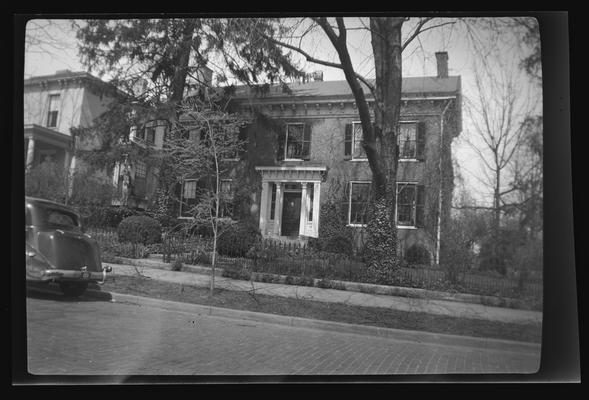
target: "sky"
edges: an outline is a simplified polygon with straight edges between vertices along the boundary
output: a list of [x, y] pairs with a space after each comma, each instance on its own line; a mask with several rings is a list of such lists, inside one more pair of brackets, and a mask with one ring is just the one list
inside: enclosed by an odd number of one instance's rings
[[[476, 100], [478, 94], [475, 84], [473, 64], [481, 59], [473, 56], [472, 41], [468, 40], [464, 28], [455, 23], [427, 31], [420, 35], [403, 51], [403, 77], [436, 76], [436, 61], [434, 53], [438, 51], [447, 51], [449, 56], [448, 67], [450, 76], [461, 76], [463, 95], [466, 102]], [[87, 70], [78, 60], [75, 32], [71, 27], [70, 20], [30, 20], [27, 25], [27, 30], [35, 31], [38, 38], [51, 37], [52, 41], [41, 39], [41, 42], [25, 44], [25, 78], [33, 76], [50, 75], [59, 70], [68, 69], [74, 71]], [[481, 183], [481, 178], [484, 174], [484, 165], [478, 153], [466, 142], [469, 140], [478, 146], [474, 126], [468, 115], [463, 112], [463, 130], [460, 136], [453, 141], [452, 149], [466, 188], [478, 205], [489, 205], [492, 199], [490, 189]], [[536, 113], [541, 114], [541, 87], [527, 83], [527, 76], [516, 65], [526, 52], [521, 47], [509, 41], [511, 32], [498, 32], [496, 37], [491, 38], [483, 29], [475, 32], [482, 43], [497, 41], [499, 50], [483, 63], [485, 67], [492, 66], [494, 74], [503, 74], [507, 71], [518, 75], [516, 80], [522, 87], [521, 93], [528, 93], [537, 100]], [[363, 22], [357, 17], [346, 18], [346, 26], [352, 28], [348, 34], [348, 47], [356, 72], [370, 79], [374, 77], [374, 66], [369, 32], [363, 29]], [[320, 30], [307, 36], [302, 46], [306, 51], [320, 59], [331, 61], [338, 61], [336, 53], [326, 37]], [[308, 71], [322, 70], [324, 80], [345, 80], [343, 72], [338, 69], [301, 61]], [[404, 36], [408, 35], [413, 19], [405, 24]], [[452, 20], [439, 19], [433, 24], [446, 24]]]

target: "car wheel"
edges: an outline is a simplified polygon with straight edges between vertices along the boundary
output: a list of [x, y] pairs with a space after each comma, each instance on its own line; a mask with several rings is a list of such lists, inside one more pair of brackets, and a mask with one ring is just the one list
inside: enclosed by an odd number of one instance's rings
[[61, 290], [66, 297], [78, 297], [82, 295], [86, 290], [88, 286], [88, 282], [62, 282], [59, 284]]

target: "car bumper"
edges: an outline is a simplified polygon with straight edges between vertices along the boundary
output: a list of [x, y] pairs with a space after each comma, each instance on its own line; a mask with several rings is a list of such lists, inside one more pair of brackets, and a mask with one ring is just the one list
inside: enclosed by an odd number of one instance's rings
[[104, 267], [101, 272], [91, 271], [61, 270], [63, 269], [48, 269], [41, 271], [40, 278], [41, 281], [76, 281], [97, 282], [101, 283], [105, 282], [108, 273], [112, 271], [111, 267]]

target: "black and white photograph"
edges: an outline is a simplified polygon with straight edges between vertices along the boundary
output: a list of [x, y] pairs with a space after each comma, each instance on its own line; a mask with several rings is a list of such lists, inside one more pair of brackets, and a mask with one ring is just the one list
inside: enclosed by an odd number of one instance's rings
[[[553, 89], [543, 81], [546, 65], [544, 19], [523, 13], [479, 14], [417, 13], [219, 15], [197, 14], [30, 15], [23, 17], [22, 70], [15, 71], [21, 89], [14, 127], [17, 174], [23, 191], [12, 203], [25, 205], [25, 241], [12, 249], [21, 265], [15, 279], [22, 287], [21, 308], [24, 382], [121, 384], [147, 381], [157, 375], [159, 382], [452, 382], [535, 381], [549, 359], [546, 353], [553, 323], [547, 286], [575, 273], [572, 254], [548, 255], [545, 220], [544, 187], [555, 133], [570, 145], [569, 130], [552, 132], [545, 99]], [[570, 326], [557, 322], [573, 340], [566, 345], [578, 349], [575, 307]], [[575, 280], [557, 288], [576, 303]], [[572, 358], [572, 374], [558, 379], [580, 382], [578, 359]], [[560, 212], [572, 213], [567, 202]]]

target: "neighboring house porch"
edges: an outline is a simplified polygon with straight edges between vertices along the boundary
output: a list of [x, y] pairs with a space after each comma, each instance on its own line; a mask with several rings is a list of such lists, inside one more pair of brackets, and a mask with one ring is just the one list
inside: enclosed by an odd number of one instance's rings
[[75, 157], [73, 153], [73, 141], [72, 137], [49, 128], [34, 124], [24, 125], [24, 130], [25, 146], [24, 150], [25, 154], [25, 168], [29, 169], [34, 167], [45, 161], [51, 160], [58, 165], [63, 165], [64, 171], [69, 171], [75, 167]]

